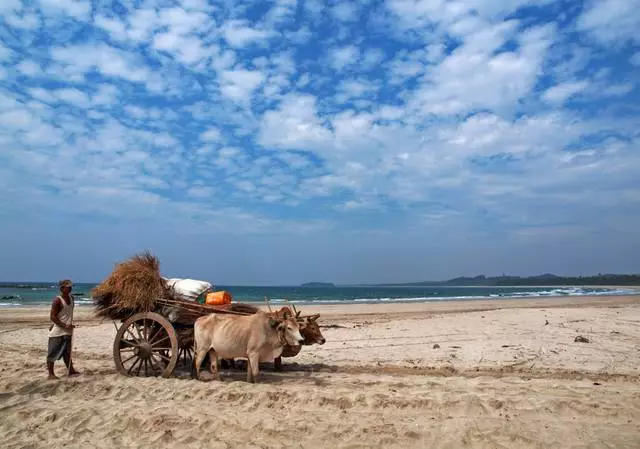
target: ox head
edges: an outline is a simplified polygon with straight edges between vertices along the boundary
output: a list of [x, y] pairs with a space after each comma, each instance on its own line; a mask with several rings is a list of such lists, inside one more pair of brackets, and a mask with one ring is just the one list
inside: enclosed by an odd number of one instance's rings
[[309, 345], [316, 344], [323, 345], [326, 341], [321, 332], [317, 320], [321, 315], [318, 314], [307, 317], [303, 325], [300, 326], [302, 336], [304, 337], [303, 345]]
[[276, 329], [278, 333], [280, 333], [282, 340], [287, 344], [293, 346], [298, 346], [303, 343], [304, 339], [300, 332], [300, 328], [295, 318], [274, 319], [272, 318], [269, 322], [272, 328]]

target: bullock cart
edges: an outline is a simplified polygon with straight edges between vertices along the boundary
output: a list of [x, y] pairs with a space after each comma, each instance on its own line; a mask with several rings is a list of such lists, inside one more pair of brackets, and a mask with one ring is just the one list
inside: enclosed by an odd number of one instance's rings
[[[117, 330], [113, 345], [113, 356], [116, 369], [122, 374], [129, 376], [153, 376], [170, 377], [179, 364], [188, 365], [192, 360], [194, 353], [194, 323], [200, 317], [213, 313], [248, 315], [256, 313], [259, 309], [249, 304], [235, 303], [218, 306], [207, 305], [178, 298], [167, 285], [159, 270], [159, 260], [149, 253], [143, 253], [117, 265], [109, 277], [95, 288], [92, 293], [96, 316], [112, 319]], [[284, 347], [282, 356], [287, 357], [295, 356], [301, 347]], [[297, 313], [297, 318], [300, 322], [306, 318]], [[272, 313], [276, 316], [281, 316], [280, 311]]]
[[194, 354], [193, 341], [195, 319], [213, 313], [228, 313], [240, 315], [249, 315], [258, 309], [244, 304], [238, 304], [231, 306], [208, 306], [181, 300], [173, 300], [161, 297], [155, 301], [156, 307], [153, 311], [136, 313], [125, 319], [121, 319], [113, 344], [113, 356], [117, 370], [122, 374], [133, 376], [155, 376], [170, 377], [180, 362], [186, 365], [191, 362]]

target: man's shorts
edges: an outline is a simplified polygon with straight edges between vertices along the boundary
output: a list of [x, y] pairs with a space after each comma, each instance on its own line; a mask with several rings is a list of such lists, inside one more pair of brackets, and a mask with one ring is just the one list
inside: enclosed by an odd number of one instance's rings
[[54, 362], [64, 357], [68, 357], [70, 355], [71, 347], [71, 340], [72, 336], [68, 335], [64, 335], [66, 336], [49, 337], [48, 342], [48, 347], [47, 362]]

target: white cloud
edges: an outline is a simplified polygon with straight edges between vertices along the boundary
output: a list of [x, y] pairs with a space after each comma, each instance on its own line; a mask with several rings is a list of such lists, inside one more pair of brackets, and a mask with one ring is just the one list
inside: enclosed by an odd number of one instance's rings
[[198, 198], [213, 198], [216, 192], [212, 187], [204, 186], [195, 186], [187, 189], [187, 195], [191, 197]]
[[40, 0], [40, 4], [43, 10], [49, 12], [61, 12], [79, 20], [85, 20], [89, 18], [91, 11], [91, 2], [84, 0]]
[[352, 80], [346, 80], [339, 84], [337, 89], [338, 93], [335, 99], [336, 103], [343, 103], [347, 101], [366, 96], [374, 95], [375, 96], [380, 88], [379, 84], [370, 81], [366, 79], [357, 79]]
[[187, 65], [199, 62], [209, 57], [217, 52], [217, 48], [204, 46], [199, 38], [192, 36], [184, 36], [174, 32], [158, 33], [154, 36], [153, 43], [154, 48], [174, 54], [177, 59]]
[[25, 75], [32, 77], [38, 76], [42, 75], [42, 70], [40, 65], [35, 62], [31, 60], [24, 60], [16, 66], [19, 71]]
[[285, 31], [284, 34], [288, 40], [296, 44], [301, 45], [307, 43], [311, 39], [313, 35], [309, 27], [305, 25], [301, 27], [295, 31]]
[[629, 93], [634, 89], [634, 85], [630, 83], [626, 83], [622, 84], [615, 84], [607, 86], [602, 88], [598, 93], [603, 96], [610, 96], [614, 97], [619, 96], [623, 96]]
[[110, 34], [113, 39], [118, 40], [126, 40], [128, 36], [127, 30], [125, 24], [119, 20], [118, 20], [101, 15], [97, 15], [94, 20], [94, 23], [99, 27]]
[[161, 9], [158, 16], [159, 18], [159, 23], [170, 27], [172, 32], [178, 34], [186, 34], [194, 32], [201, 32], [206, 31], [206, 27], [209, 26], [212, 19], [209, 15], [199, 11], [188, 11], [179, 7], [173, 7], [171, 8]]
[[2, 2], [0, 2], [0, 12], [5, 13], [9, 13], [20, 10], [22, 5], [21, 4], [21, 0], [5, 0]]
[[50, 103], [56, 101], [56, 98], [52, 94], [50, 90], [41, 88], [32, 88], [28, 90], [28, 91], [31, 96], [36, 99], [43, 102]]
[[355, 200], [349, 200], [342, 204], [337, 205], [336, 208], [338, 210], [349, 211], [370, 210], [374, 209], [378, 209], [380, 206], [378, 202], [374, 200], [364, 199], [359, 199]]
[[9, 59], [13, 55], [13, 51], [7, 47], [0, 41], [0, 61], [5, 61]]
[[282, 23], [282, 22], [291, 21], [295, 18], [296, 8], [297, 4], [297, 0], [276, 0], [275, 4], [271, 10], [267, 13], [266, 18], [267, 23], [271, 26], [274, 27]]
[[221, 54], [213, 58], [212, 64], [213, 70], [224, 70], [229, 68], [235, 64], [236, 59], [235, 52], [231, 50], [226, 50]]
[[35, 121], [37, 120], [32, 114], [25, 110], [16, 109], [4, 112], [0, 114], [0, 124], [1, 124], [8, 129], [10, 128], [22, 130], [27, 130], [31, 129], [34, 125]]
[[385, 58], [385, 53], [382, 49], [376, 48], [371, 48], [363, 52], [363, 57], [361, 63], [362, 67], [366, 69], [373, 69], [380, 65]]
[[264, 82], [265, 78], [264, 74], [259, 71], [255, 71], [240, 69], [236, 70], [224, 71], [220, 73], [221, 88], [221, 92], [228, 98], [239, 103], [246, 103], [250, 102], [253, 92], [258, 86]]
[[82, 92], [77, 89], [71, 88], [64, 88], [53, 91], [55, 95], [61, 100], [65, 102], [70, 103], [78, 107], [85, 108], [90, 105], [90, 101], [88, 95]]
[[270, 35], [270, 32], [249, 27], [247, 21], [239, 20], [232, 20], [225, 23], [222, 28], [222, 32], [227, 42], [232, 46], [238, 48], [244, 47], [257, 41], [265, 41]]
[[148, 40], [153, 30], [157, 28], [159, 19], [158, 18], [157, 13], [154, 8], [150, 6], [147, 8], [137, 9], [129, 19], [129, 24], [130, 28], [128, 32], [129, 37], [134, 40], [139, 42]]
[[201, 132], [200, 139], [206, 142], [219, 142], [221, 139], [221, 134], [218, 128], [215, 128], [211, 127], [206, 131], [202, 133]]
[[137, 106], [133, 105], [128, 105], [124, 107], [124, 109], [129, 115], [136, 119], [143, 119], [148, 117], [148, 114], [146, 110]]
[[360, 57], [360, 53], [359, 48], [353, 45], [346, 46], [332, 49], [329, 54], [329, 59], [331, 66], [337, 70], [341, 71], [346, 67], [357, 63]]
[[5, 18], [6, 22], [13, 27], [16, 28], [28, 30], [34, 30], [40, 26], [40, 21], [39, 17], [35, 14], [31, 14], [24, 12], [20, 15], [15, 14], [11, 15], [6, 15]]
[[640, 35], [638, 31], [640, 28], [640, 14], [637, 13], [640, 9], [640, 0], [599, 0], [597, 1], [591, 1], [589, 6], [578, 19], [577, 23], [579, 29], [589, 33], [604, 45], [621, 45], [628, 41], [636, 42], [640, 42]]
[[423, 81], [423, 86], [411, 99], [410, 104], [424, 113], [447, 116], [481, 108], [508, 114], [517, 106], [519, 100], [530, 93], [535, 84], [546, 56], [546, 52], [555, 35], [554, 28], [547, 26], [533, 27], [521, 33], [518, 37], [520, 47], [513, 51], [505, 51], [494, 55], [493, 52], [502, 45], [511, 34], [513, 27], [510, 25], [495, 27], [469, 35], [464, 45], [456, 49], [437, 66], [429, 71]]
[[117, 99], [118, 94], [118, 90], [114, 85], [108, 84], [102, 84], [98, 86], [98, 91], [93, 95], [92, 99], [95, 105], [107, 105], [115, 103]]
[[544, 100], [552, 103], [561, 104], [571, 97], [583, 91], [588, 87], [588, 83], [585, 81], [577, 81], [575, 82], [568, 82], [557, 85], [547, 89], [543, 95]]
[[340, 20], [346, 22], [353, 21], [357, 19], [357, 9], [355, 3], [340, 3], [333, 7], [332, 12], [335, 17]]
[[86, 74], [90, 69], [95, 68], [101, 72], [104, 76], [119, 77], [132, 82], [144, 82], [150, 78], [150, 73], [146, 66], [135, 64], [133, 56], [115, 48], [104, 44], [97, 45], [82, 45], [62, 47], [56, 47], [52, 49], [52, 58], [57, 62], [64, 64], [66, 70], [73, 74]]
[[264, 114], [258, 141], [263, 146], [285, 149], [299, 149], [306, 150], [320, 147], [331, 139], [331, 132], [324, 127], [317, 115], [316, 106], [316, 98], [309, 95], [290, 94], [283, 100], [278, 109], [269, 111]]

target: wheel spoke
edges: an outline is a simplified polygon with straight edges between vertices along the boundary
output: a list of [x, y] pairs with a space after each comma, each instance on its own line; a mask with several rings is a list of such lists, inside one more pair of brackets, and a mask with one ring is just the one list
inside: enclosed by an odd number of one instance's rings
[[160, 360], [156, 360], [153, 353], [152, 352], [150, 359], [151, 366], [152, 366], [154, 370], [154, 375], [156, 371], [162, 372], [163, 370], [164, 369], [160, 366], [158, 365], [161, 365], [161, 361]]
[[162, 332], [163, 329], [162, 328], [160, 329], [155, 329], [152, 333], [150, 337], [149, 342], [151, 344], [153, 344], [158, 337]]
[[170, 339], [169, 335], [167, 334], [161, 339], [156, 341], [152, 341], [152, 346], [155, 346], [168, 339]]
[[145, 359], [144, 362], [144, 373], [145, 377], [148, 377], [148, 359]]
[[129, 340], [121, 340], [121, 345], [124, 344], [129, 345], [128, 347], [122, 348], [121, 349], [121, 350], [128, 349], [133, 349], [139, 346], [140, 345], [136, 342], [133, 342]]
[[124, 366], [124, 364], [130, 360], [135, 357], [137, 357], [137, 354], [134, 354], [132, 355], [128, 358], [122, 361], [122, 365]]
[[159, 351], [167, 351], [173, 349], [170, 347], [152, 347], [152, 351], [156, 352]]
[[125, 330], [136, 342], [138, 346], [140, 343], [140, 341], [137, 336], [133, 333], [129, 327]]
[[139, 363], [137, 362], [141, 362], [142, 359], [141, 358], [137, 358], [137, 360], [135, 360], [133, 364], [129, 367], [128, 372], [130, 375], [134, 367]]
[[163, 359], [167, 361], [168, 363], [170, 360], [170, 358], [163, 355], [159, 353], [154, 353], [154, 354]]
[[137, 373], [136, 371], [136, 376], [139, 376], [141, 369], [143, 365], [142, 361], [144, 360], [140, 358], [141, 362], [138, 366]]
[[133, 324], [136, 330], [136, 332], [138, 335], [138, 337], [141, 342], [144, 341], [144, 337], [142, 336], [142, 332], [141, 332], [139, 327], [138, 322], [134, 322]]
[[151, 357], [154, 362], [157, 362], [161, 364], [162, 362], [162, 360], [160, 358], [156, 359], [156, 357], [158, 354], [151, 353]]

